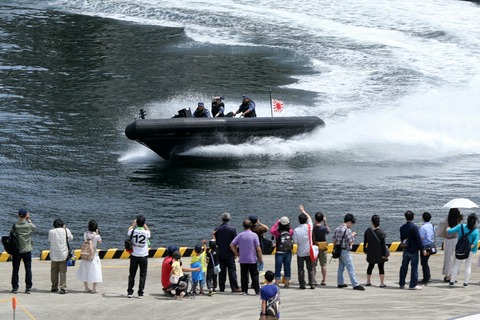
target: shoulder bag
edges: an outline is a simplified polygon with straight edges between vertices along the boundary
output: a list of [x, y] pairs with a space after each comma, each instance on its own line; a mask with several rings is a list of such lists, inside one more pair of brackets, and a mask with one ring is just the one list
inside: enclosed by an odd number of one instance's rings
[[76, 258], [73, 251], [70, 246], [68, 238], [68, 233], [66, 228], [65, 227], [66, 241], [68, 251], [67, 258], [66, 262], [67, 266], [75, 266]]
[[7, 253], [13, 255], [18, 255], [19, 253], [19, 248], [18, 241], [16, 235], [15, 228], [15, 224], [13, 224], [13, 225], [8, 236], [2, 236], [2, 243]]
[[133, 251], [133, 247], [132, 242], [134, 230], [137, 228], [135, 227], [134, 226], [130, 235], [125, 241], [125, 249], [128, 253], [132, 253]]
[[437, 253], [435, 234], [435, 228], [432, 223], [432, 225], [434, 237], [433, 243], [426, 247], [425, 249], [429, 255], [433, 255]]
[[219, 264], [215, 264], [215, 261], [213, 256], [210, 250], [210, 255], [212, 263], [212, 264], [214, 267], [214, 274], [219, 274], [221, 272], [221, 268]]
[[345, 237], [346, 233], [346, 232], [348, 228], [346, 228], [341, 239], [340, 243], [334, 245], [334, 247], [332, 253], [332, 258], [336, 259], [340, 257], [341, 255], [343, 241]]
[[317, 245], [313, 245], [312, 238], [313, 237], [312, 230], [312, 226], [311, 224], [307, 224], [308, 232], [309, 243], [310, 247], [309, 251], [310, 255], [310, 258], [312, 262], [317, 260], [319, 251], [319, 249]]
[[[390, 254], [388, 246], [385, 243], [385, 252], [384, 256], [382, 251], [382, 256], [386, 257], [387, 259], [383, 259], [386, 260], [388, 260], [389, 255], [390, 257]], [[375, 231], [371, 228], [370, 229], [370, 230], [376, 239], [380, 244], [381, 246], [382, 244], [382, 242], [377, 235]]]

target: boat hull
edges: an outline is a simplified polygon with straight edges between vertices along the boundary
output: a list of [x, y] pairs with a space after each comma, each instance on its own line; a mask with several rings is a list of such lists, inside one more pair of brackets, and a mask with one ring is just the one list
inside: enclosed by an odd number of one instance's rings
[[134, 140], [146, 146], [166, 160], [171, 160], [179, 157], [183, 153], [194, 147], [223, 144], [242, 144], [253, 138], [272, 137], [287, 138], [312, 131], [325, 125], [320, 118], [313, 116], [306, 117], [283, 117], [231, 118], [182, 118], [160, 119], [138, 119], [128, 125], [125, 130], [127, 138]]

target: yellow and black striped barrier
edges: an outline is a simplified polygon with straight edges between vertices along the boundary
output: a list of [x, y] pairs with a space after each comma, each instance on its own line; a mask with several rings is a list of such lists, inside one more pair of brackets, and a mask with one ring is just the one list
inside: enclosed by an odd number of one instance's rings
[[[124, 259], [129, 258], [130, 254], [126, 250], [122, 249], [109, 249], [107, 250], [99, 250], [98, 252], [100, 259]], [[149, 249], [149, 258], [161, 258], [167, 256], [166, 248], [160, 248], [156, 249]], [[195, 248], [187, 247], [180, 247], [179, 250], [183, 258], [184, 257], [192, 257]], [[399, 252], [403, 250], [400, 247], [400, 242], [393, 242], [389, 247], [390, 252]], [[363, 253], [363, 243], [357, 245], [353, 245], [352, 252], [357, 253]], [[49, 253], [51, 252], [48, 250], [42, 251], [40, 259], [43, 260], [50, 260]], [[329, 242], [328, 247], [328, 252], [331, 253], [333, 249], [333, 244]], [[75, 255], [79, 260], [80, 256], [80, 250], [75, 250]], [[295, 255], [298, 247], [294, 245], [293, 252]], [[275, 247], [271, 253], [271, 255], [275, 254]]]
[[[98, 252], [100, 259], [125, 259], [129, 258], [130, 254], [124, 249], [119, 249], [113, 248], [106, 250], [99, 250]], [[166, 248], [160, 248], [156, 249], [149, 249], [149, 258], [161, 258], [167, 256]], [[190, 247], [180, 247], [179, 250], [183, 257], [189, 257], [193, 255], [194, 249]], [[388, 245], [390, 252], [401, 252], [400, 242], [394, 242]], [[351, 252], [356, 253], [363, 253], [363, 242], [352, 246]], [[40, 255], [40, 260], [47, 261], [45, 260], [50, 260], [50, 250], [43, 250]], [[0, 262], [5, 262], [10, 260], [10, 255], [3, 251], [0, 255]], [[74, 253], [77, 259], [80, 259], [80, 250], [78, 249], [74, 251]], [[328, 253], [331, 253], [333, 249], [333, 244], [329, 242], [328, 247]], [[293, 252], [295, 254], [298, 246], [294, 245]], [[271, 255], [275, 254], [275, 247], [271, 253]]]

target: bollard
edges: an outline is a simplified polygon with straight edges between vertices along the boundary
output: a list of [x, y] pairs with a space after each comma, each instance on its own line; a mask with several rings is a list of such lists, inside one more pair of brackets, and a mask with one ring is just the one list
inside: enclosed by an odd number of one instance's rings
[[15, 320], [16, 316], [15, 318], [15, 313], [17, 304], [17, 300], [16, 297], [12, 297], [12, 302], [13, 316], [13, 320]]

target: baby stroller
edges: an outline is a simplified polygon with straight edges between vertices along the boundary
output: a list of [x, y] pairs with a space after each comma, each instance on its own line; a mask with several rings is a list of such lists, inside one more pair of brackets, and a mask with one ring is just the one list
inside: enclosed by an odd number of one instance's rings
[[192, 293], [192, 282], [191, 278], [189, 274], [185, 274], [178, 280], [180, 281], [176, 284], [171, 284], [168, 288], [164, 290], [165, 295], [170, 296], [168, 297], [173, 297], [183, 292], [185, 293], [184, 297], [195, 297]]

